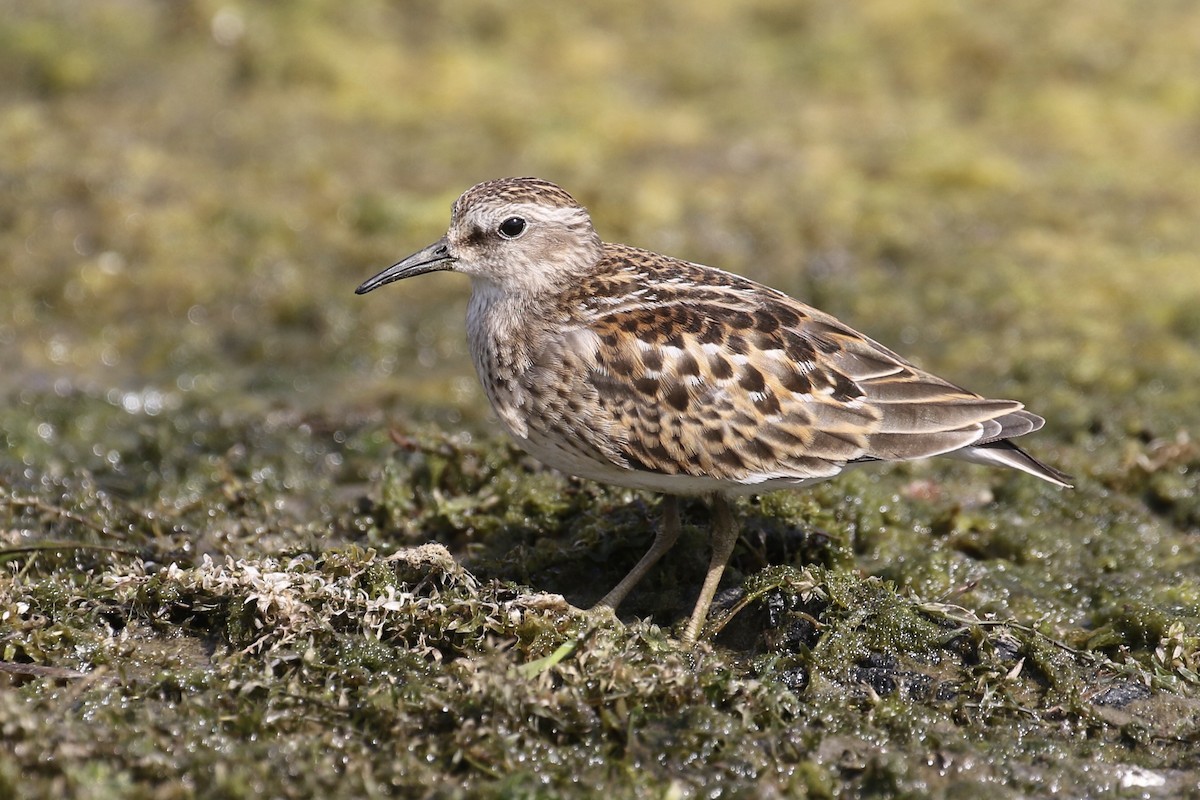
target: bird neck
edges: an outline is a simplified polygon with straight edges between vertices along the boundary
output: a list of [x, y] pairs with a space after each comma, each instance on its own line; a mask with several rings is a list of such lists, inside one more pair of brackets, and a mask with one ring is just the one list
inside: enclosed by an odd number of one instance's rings
[[526, 339], [525, 333], [539, 321], [544, 321], [547, 316], [547, 305], [552, 294], [528, 291], [526, 286], [516, 290], [484, 277], [472, 278], [472, 292], [468, 305], [467, 318], [468, 338], [473, 343], [521, 341]]

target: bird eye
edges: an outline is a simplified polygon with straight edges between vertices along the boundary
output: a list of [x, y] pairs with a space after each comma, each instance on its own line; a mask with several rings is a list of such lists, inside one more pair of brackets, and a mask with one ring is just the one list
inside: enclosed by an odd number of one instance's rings
[[517, 217], [511, 217], [504, 220], [497, 229], [501, 237], [508, 239], [514, 239], [518, 237], [525, 231], [527, 224], [523, 218]]

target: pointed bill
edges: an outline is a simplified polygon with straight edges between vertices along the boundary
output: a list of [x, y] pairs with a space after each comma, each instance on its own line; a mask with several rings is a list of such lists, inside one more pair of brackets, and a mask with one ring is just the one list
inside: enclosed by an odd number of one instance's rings
[[454, 263], [457, 259], [449, 254], [447, 239], [443, 238], [386, 269], [363, 283], [355, 290], [355, 294], [362, 295], [389, 283], [429, 272], [452, 269]]

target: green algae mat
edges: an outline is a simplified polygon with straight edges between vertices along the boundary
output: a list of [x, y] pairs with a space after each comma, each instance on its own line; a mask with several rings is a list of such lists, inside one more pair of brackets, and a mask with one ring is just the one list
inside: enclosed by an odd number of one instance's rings
[[[736, 2], [617, 7], [603, 3], [218, 3], [97, 0], [89, 3], [0, 3], [0, 797], [177, 798], [200, 797], [1200, 797], [1200, 154], [1200, 9], [1189, 3]], [[478, 180], [522, 173], [556, 180], [589, 207], [602, 236], [741, 272], [831, 312], [937, 373], [992, 396], [1019, 398], [1049, 423], [1021, 444], [1076, 477], [1073, 491], [952, 461], [858, 470], [827, 484], [738, 501], [743, 531], [701, 646], [687, 650], [677, 638], [704, 575], [709, 518], [702, 502], [684, 502], [682, 540], [614, 617], [586, 612], [645, 552], [660, 515], [656, 496], [578, 481], [543, 468], [504, 441], [476, 382], [464, 340], [466, 280], [443, 274], [365, 301], [352, 295], [359, 282], [443, 232], [454, 196]]]

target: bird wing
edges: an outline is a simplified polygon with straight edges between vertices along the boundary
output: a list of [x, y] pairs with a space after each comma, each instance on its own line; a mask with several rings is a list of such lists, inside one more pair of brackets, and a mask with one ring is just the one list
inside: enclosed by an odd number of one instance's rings
[[[783, 479], [798, 481], [835, 475], [850, 461], [903, 460], [936, 455], [1025, 433], [1040, 427], [1043, 421], [1014, 401], [985, 399], [930, 374], [826, 314], [758, 284], [712, 270], [737, 282], [713, 292], [631, 293], [626, 302], [612, 302], [566, 336], [548, 342], [523, 380], [532, 396], [552, 397], [541, 410], [540, 423], [574, 442], [572, 447], [620, 468], [670, 475], [686, 475], [752, 483]], [[568, 384], [549, 394], [546, 386], [552, 375], [569, 374]]]

